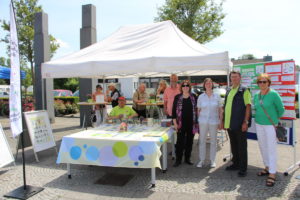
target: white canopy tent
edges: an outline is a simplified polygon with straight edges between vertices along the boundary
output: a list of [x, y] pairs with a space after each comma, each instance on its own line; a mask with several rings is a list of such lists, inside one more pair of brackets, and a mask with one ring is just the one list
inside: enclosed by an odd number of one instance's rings
[[71, 77], [92, 78], [118, 78], [138, 76], [150, 77], [161, 76], [168, 76], [172, 73], [188, 76], [193, 75], [227, 75], [231, 67], [231, 63], [228, 56], [228, 52], [213, 52], [180, 31], [172, 21], [166, 21], [157, 23], [122, 27], [110, 36], [102, 41], [76, 52], [55, 60], [47, 62], [42, 64], [42, 78], [67, 78]]

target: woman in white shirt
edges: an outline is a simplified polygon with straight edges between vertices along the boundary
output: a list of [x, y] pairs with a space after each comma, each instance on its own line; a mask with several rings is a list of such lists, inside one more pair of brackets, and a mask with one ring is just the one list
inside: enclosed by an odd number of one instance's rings
[[200, 160], [196, 167], [203, 167], [206, 155], [206, 142], [208, 131], [210, 136], [210, 165], [212, 168], [216, 167], [215, 159], [216, 155], [217, 145], [216, 140], [217, 142], [217, 128], [221, 129], [220, 124], [222, 120], [222, 110], [221, 99], [219, 95], [213, 93], [213, 81], [209, 78], [204, 79], [203, 87], [205, 92], [199, 96], [197, 103], [198, 113], [199, 131], [200, 129], [199, 140], [199, 156]]

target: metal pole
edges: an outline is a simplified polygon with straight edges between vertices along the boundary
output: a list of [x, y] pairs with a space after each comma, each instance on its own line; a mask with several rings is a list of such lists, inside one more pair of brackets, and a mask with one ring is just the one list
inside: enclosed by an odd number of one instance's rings
[[[22, 157], [23, 173], [23, 187], [25, 191], [27, 189], [26, 182], [26, 174], [25, 165], [26, 163], [24, 149], [24, 130], [21, 134], [22, 153]], [[12, 0], [11, 0], [12, 8], [14, 15], [16, 27], [16, 33], [18, 38], [19, 38], [18, 35], [17, 23], [17, 19], [15, 18], [16, 16], [14, 4]], [[22, 90], [21, 73], [21, 68], [19, 69], [20, 71], [20, 89], [21, 109], [23, 109], [22, 106]], [[18, 46], [19, 48], [19, 43]], [[20, 53], [19, 56], [20, 58]], [[22, 116], [23, 118], [23, 115]]]
[[26, 187], [26, 178], [25, 165], [25, 161], [24, 146], [24, 132], [22, 132], [21, 135], [22, 152], [22, 156], [23, 170], [23, 186], [24, 190], [28, 189]]

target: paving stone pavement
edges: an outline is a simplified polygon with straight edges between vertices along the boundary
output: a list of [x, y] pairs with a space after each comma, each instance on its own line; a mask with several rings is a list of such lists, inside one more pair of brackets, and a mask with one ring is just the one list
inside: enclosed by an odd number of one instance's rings
[[[25, 149], [26, 159], [26, 173], [28, 185], [38, 186], [46, 188], [41, 192], [30, 199], [56, 200], [103, 199], [107, 200], [118, 199], [185, 199], [183, 200], [196, 199], [227, 199], [247, 200], [254, 199], [300, 199], [300, 180], [294, 178], [300, 174], [300, 169], [290, 173], [288, 177], [282, 174], [293, 163], [293, 150], [290, 146], [278, 145], [278, 151], [279, 159], [277, 180], [276, 185], [272, 188], [265, 187], [265, 177], [257, 177], [255, 173], [263, 167], [257, 141], [248, 140], [249, 171], [247, 177], [241, 178], [237, 177], [236, 172], [228, 172], [224, 170], [228, 163], [223, 161], [224, 156], [228, 155], [229, 151], [229, 142], [225, 141], [223, 147], [219, 142], [217, 156], [217, 167], [213, 169], [207, 167], [199, 169], [194, 166], [183, 164], [176, 168], [172, 167], [173, 160], [169, 156], [168, 163], [169, 165], [167, 173], [162, 173], [158, 168], [156, 171], [156, 188], [150, 188], [150, 169], [111, 168], [107, 167], [72, 165], [72, 179], [67, 179], [66, 164], [56, 165], [56, 152], [52, 149], [37, 153], [41, 162], [36, 163], [31, 146]], [[7, 199], [2, 196], [15, 189], [23, 184], [22, 173], [22, 162], [20, 153], [16, 161], [16, 166], [12, 165], [0, 169], [0, 199]], [[62, 136], [80, 131], [78, 116], [68, 116], [66, 117], [57, 117], [52, 125], [55, 139], [59, 148]], [[93, 183], [107, 173], [111, 172], [123, 174], [131, 174], [135, 176], [126, 185], [121, 187], [117, 186], [100, 185]], [[13, 153], [15, 153], [16, 141], [11, 137], [11, 133], [9, 127], [9, 122], [7, 118], [0, 118], [0, 122], [4, 129]], [[194, 143], [192, 160], [196, 163], [198, 159], [197, 137], [195, 137]], [[299, 120], [297, 120], [297, 133], [299, 136]], [[296, 147], [299, 153], [300, 148]]]

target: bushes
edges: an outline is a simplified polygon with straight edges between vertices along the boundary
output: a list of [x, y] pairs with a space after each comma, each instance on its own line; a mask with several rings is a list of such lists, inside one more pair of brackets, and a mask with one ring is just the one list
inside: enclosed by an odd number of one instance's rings
[[74, 114], [78, 112], [79, 112], [78, 105], [76, 103], [72, 103], [69, 101], [66, 102], [66, 103], [62, 100], [58, 99], [54, 101], [55, 116], [70, 114]]
[[76, 105], [79, 101], [79, 97], [73, 96], [55, 96], [54, 99], [57, 100], [61, 100], [65, 102], [65, 103], [70, 102], [71, 104], [76, 103]]
[[74, 114], [79, 112], [79, 109], [77, 104], [79, 100], [79, 97], [69, 96], [65, 97], [54, 97], [54, 103], [55, 115], [57, 116], [59, 115]]

